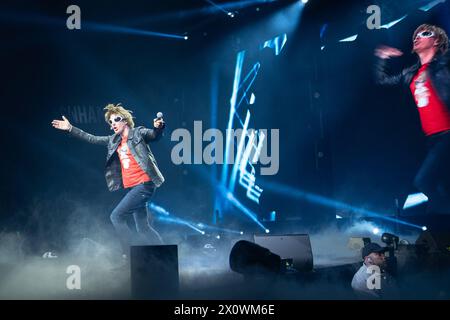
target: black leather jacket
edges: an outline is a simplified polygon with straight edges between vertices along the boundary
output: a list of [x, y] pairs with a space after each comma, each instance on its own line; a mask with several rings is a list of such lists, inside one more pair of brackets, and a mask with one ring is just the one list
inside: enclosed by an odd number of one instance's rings
[[[433, 86], [436, 90], [439, 97], [450, 111], [450, 74], [449, 55], [437, 55], [430, 63], [427, 69], [430, 80]], [[420, 67], [420, 61], [408, 68], [403, 69], [401, 73], [396, 75], [387, 75], [386, 68], [387, 64], [386, 59], [376, 59], [378, 60], [376, 64], [375, 71], [376, 83], [384, 85], [393, 85], [402, 84], [409, 87], [410, 83]]]
[[[149, 142], [159, 140], [162, 136], [162, 130], [156, 129], [148, 129], [143, 126], [130, 129], [127, 143], [130, 151], [140, 167], [147, 173], [157, 188], [164, 182], [164, 178], [158, 167], [155, 158], [148, 144]], [[72, 126], [69, 134], [82, 140], [93, 144], [97, 144], [107, 146], [107, 152], [105, 172], [105, 177], [109, 191], [114, 191], [123, 188], [121, 165], [118, 155], [116, 151], [121, 141], [121, 136], [118, 134], [107, 136], [97, 136], [87, 133], [76, 127]]]

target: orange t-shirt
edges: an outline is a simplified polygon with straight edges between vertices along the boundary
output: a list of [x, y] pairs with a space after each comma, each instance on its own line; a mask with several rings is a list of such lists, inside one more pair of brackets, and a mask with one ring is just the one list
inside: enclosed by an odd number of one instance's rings
[[122, 177], [124, 188], [129, 188], [137, 185], [151, 180], [149, 176], [143, 171], [132, 155], [128, 147], [127, 142], [127, 137], [123, 138], [120, 145], [119, 145], [117, 150], [121, 164]]

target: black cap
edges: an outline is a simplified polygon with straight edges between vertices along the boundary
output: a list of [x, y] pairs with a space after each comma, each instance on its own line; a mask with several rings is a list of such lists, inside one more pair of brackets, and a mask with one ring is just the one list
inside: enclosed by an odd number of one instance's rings
[[387, 250], [376, 243], [369, 243], [363, 247], [362, 250], [362, 256], [363, 260], [364, 258], [372, 253], [383, 253]]

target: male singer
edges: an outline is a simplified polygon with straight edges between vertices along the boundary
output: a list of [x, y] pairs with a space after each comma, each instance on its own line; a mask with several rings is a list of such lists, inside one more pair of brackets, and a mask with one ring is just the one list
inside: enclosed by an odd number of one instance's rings
[[123, 257], [127, 258], [133, 234], [128, 227], [126, 220], [127, 215], [133, 215], [138, 234], [144, 237], [149, 244], [162, 244], [162, 240], [158, 233], [149, 225], [147, 217], [147, 203], [151, 198], [157, 188], [164, 182], [164, 178], [159, 169], [154, 156], [148, 143], [160, 140], [165, 124], [162, 118], [153, 119], [154, 128], [150, 129], [141, 126], [135, 127], [131, 111], [118, 104], [108, 104], [105, 108], [105, 120], [115, 133], [108, 136], [97, 136], [87, 133], [76, 127], [71, 125], [67, 118], [63, 116], [61, 120], [53, 120], [52, 124], [55, 128], [66, 131], [71, 135], [90, 143], [107, 146], [107, 153], [105, 173], [106, 183], [111, 192], [122, 188], [129, 190], [110, 215], [111, 220], [119, 236], [123, 250]]

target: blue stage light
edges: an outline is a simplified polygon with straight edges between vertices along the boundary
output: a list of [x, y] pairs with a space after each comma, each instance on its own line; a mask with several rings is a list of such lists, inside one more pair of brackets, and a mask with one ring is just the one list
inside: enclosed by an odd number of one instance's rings
[[161, 215], [169, 216], [170, 214], [167, 210], [160, 206], [155, 204], [152, 202], [148, 202], [147, 205], [148, 208], [152, 211]]
[[425, 12], [429, 11], [431, 9], [437, 5], [441, 3], [443, 3], [447, 1], [448, 0], [432, 0], [427, 4], [419, 8], [421, 10]]
[[339, 40], [339, 42], [352, 42], [356, 40], [358, 36], [358, 34], [354, 34], [356, 35], [353, 35], [349, 37]]
[[414, 193], [416, 194], [412, 194], [408, 195], [403, 207], [403, 210], [419, 205], [428, 201], [428, 197], [425, 194], [421, 193]]
[[230, 201], [233, 206], [234, 206], [246, 215], [260, 227], [264, 230], [267, 230], [264, 225], [262, 225], [260, 221], [258, 219], [257, 215], [245, 206], [238, 200], [237, 200], [231, 192], [226, 192], [225, 195], [226, 199]]
[[158, 216], [157, 219], [164, 222], [172, 223], [182, 225], [184, 225], [204, 235], [205, 233], [206, 232], [202, 230], [196, 227], [195, 227], [193, 223], [186, 220], [175, 217], [163, 216]]
[[175, 39], [185, 39], [185, 36], [178, 35], [158, 32], [140, 29], [120, 26], [105, 24], [93, 22], [83, 22], [83, 29], [86, 30], [100, 32], [106, 32], [122, 34], [136, 35], [156, 37], [159, 37]]
[[216, 231], [223, 233], [228, 233], [237, 234], [241, 233], [239, 231], [230, 229], [207, 225], [203, 223], [197, 223], [197, 227], [198, 227], [205, 230]]
[[391, 22], [380, 26], [380, 28], [388, 29], [398, 23], [405, 19], [407, 16], [408, 15], [404, 15], [404, 16]]
[[278, 183], [268, 182], [266, 181], [263, 185], [265, 189], [294, 198], [301, 199], [324, 206], [332, 208], [342, 209], [348, 211], [352, 211], [362, 216], [371, 217], [375, 217], [383, 220], [408, 226], [419, 229], [422, 229], [422, 226], [417, 225], [388, 216], [384, 214], [361, 208], [339, 201], [335, 200], [319, 195], [301, 190], [285, 185]]

